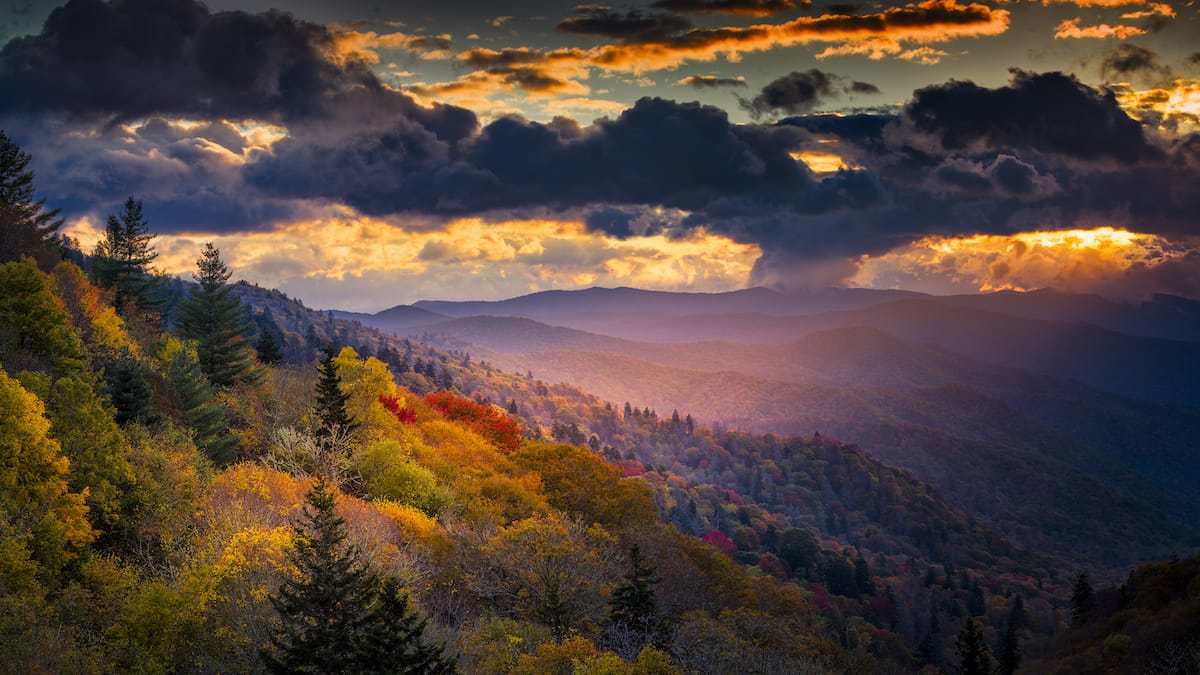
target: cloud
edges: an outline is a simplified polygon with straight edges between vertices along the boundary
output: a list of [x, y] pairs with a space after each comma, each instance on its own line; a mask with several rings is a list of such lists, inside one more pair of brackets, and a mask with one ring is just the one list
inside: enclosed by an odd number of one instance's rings
[[[678, 12], [715, 13], [755, 16], [765, 16], [793, 9], [799, 5], [793, 0], [658, 0], [653, 6], [663, 9]], [[806, 7], [810, 2], [806, 1], [799, 4]]]
[[556, 30], [566, 33], [609, 38], [625, 43], [655, 41], [669, 38], [692, 28], [692, 23], [685, 18], [672, 14], [647, 13], [636, 10], [631, 10], [621, 13], [606, 7], [594, 6], [583, 6], [576, 8], [576, 15], [566, 19], [556, 25]]
[[723, 87], [745, 87], [746, 83], [745, 78], [741, 76], [726, 78], [710, 75], [692, 75], [682, 78], [674, 83], [677, 86], [686, 86], [698, 89], [711, 89]]
[[1105, 55], [1100, 66], [1101, 75], [1107, 80], [1122, 79], [1133, 77], [1151, 80], [1171, 79], [1172, 75], [1170, 67], [1163, 63], [1158, 54], [1147, 49], [1128, 43], [1122, 43]]
[[831, 99], [837, 98], [844, 93], [868, 94], [879, 93], [879, 89], [872, 84], [856, 81], [843, 85], [844, 77], [814, 69], [802, 72], [794, 71], [769, 83], [752, 99], [739, 99], [741, 106], [751, 113], [754, 118], [761, 118], [776, 113], [794, 114], [808, 112]]
[[1058, 39], [1100, 39], [1117, 38], [1122, 40], [1145, 34], [1148, 30], [1134, 26], [1101, 24], [1092, 26], [1080, 26], [1082, 18], [1066, 19], [1056, 26], [1054, 37]]

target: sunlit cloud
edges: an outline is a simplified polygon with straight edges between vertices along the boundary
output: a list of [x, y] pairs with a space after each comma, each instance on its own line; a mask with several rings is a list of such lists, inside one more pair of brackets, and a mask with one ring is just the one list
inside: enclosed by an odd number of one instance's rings
[[401, 32], [379, 33], [372, 31], [360, 31], [337, 25], [331, 27], [332, 45], [325, 55], [330, 61], [340, 66], [356, 62], [372, 65], [380, 64], [381, 60], [378, 52], [387, 50], [412, 52], [418, 54], [423, 58], [433, 60], [450, 58], [452, 54], [449, 50], [451, 42], [451, 36], [447, 34], [432, 36], [419, 36]]
[[980, 235], [956, 238], [928, 237], [878, 256], [864, 256], [859, 262], [858, 272], [848, 280], [854, 286], [885, 288], [906, 288], [936, 293], [1011, 290], [1026, 291], [1043, 288], [1073, 291], [1121, 291], [1134, 273], [1140, 274], [1159, 266], [1182, 261], [1191, 249], [1158, 236], [1109, 227], [1098, 227], [1090, 230], [1078, 229], [1021, 233], [1010, 235]]
[[1147, 30], [1135, 26], [1102, 24], [1090, 26], [1080, 26], [1082, 19], [1077, 17], [1073, 19], [1065, 20], [1056, 27], [1054, 35], [1055, 39], [1104, 39], [1113, 38], [1124, 39], [1145, 34]]
[[1120, 18], [1125, 19], [1137, 19], [1148, 18], [1158, 16], [1170, 18], [1176, 17], [1176, 12], [1170, 5], [1163, 3], [1150, 3], [1146, 9], [1122, 14]]
[[1118, 102], [1128, 114], [1165, 132], [1184, 134], [1200, 131], [1200, 80], [1177, 79], [1167, 85], [1147, 90], [1136, 90], [1126, 85], [1113, 86]]
[[832, 173], [843, 170], [858, 168], [849, 163], [842, 157], [834, 153], [813, 151], [790, 153], [792, 158], [797, 161], [802, 162], [812, 171], [817, 174]]
[[[510, 220], [496, 223], [469, 217], [439, 227], [366, 217], [346, 207], [322, 207], [307, 219], [281, 224], [271, 231], [224, 234], [196, 233], [158, 236], [154, 242], [160, 254], [154, 265], [163, 272], [190, 278], [202, 243], [212, 240], [236, 277], [302, 297], [312, 306], [371, 311], [424, 298], [468, 299], [490, 294], [497, 298], [550, 289], [630, 285], [650, 289], [716, 291], [745, 286], [761, 249], [700, 230], [681, 238], [659, 234], [618, 239], [587, 231], [581, 222], [566, 220]], [[84, 217], [69, 224], [68, 232], [90, 248], [102, 235], [102, 225]]]

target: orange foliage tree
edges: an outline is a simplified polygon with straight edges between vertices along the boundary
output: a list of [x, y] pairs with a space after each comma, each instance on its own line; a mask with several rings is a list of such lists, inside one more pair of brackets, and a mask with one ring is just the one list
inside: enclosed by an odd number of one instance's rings
[[519, 424], [495, 407], [474, 402], [445, 391], [438, 391], [426, 396], [425, 400], [430, 406], [443, 414], [447, 419], [463, 424], [482, 436], [507, 455], [519, 449], [521, 440]]

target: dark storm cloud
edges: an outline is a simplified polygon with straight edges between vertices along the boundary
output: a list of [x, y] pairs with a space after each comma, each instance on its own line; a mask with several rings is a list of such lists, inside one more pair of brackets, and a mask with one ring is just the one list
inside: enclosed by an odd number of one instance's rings
[[793, 0], [658, 0], [653, 6], [675, 12], [720, 13], [740, 15], [765, 16], [793, 9], [798, 6], [808, 6], [808, 0], [798, 3]]
[[722, 87], [745, 87], [746, 83], [744, 79], [740, 78], [725, 78], [709, 75], [692, 75], [681, 79], [676, 83], [681, 86], [687, 86], [698, 89], [712, 89]]
[[879, 89], [869, 83], [854, 81], [848, 85], [842, 85], [843, 79], [837, 75], [824, 72], [814, 68], [803, 72], [792, 72], [769, 83], [753, 99], [739, 99], [742, 106], [756, 118], [761, 118], [776, 113], [795, 114], [808, 112], [830, 99], [838, 98], [842, 93], [872, 94], [879, 93]]
[[1127, 42], [1123, 42], [1104, 56], [1100, 66], [1102, 76], [1107, 80], [1118, 80], [1133, 77], [1137, 77], [1152, 81], [1170, 78], [1172, 75], [1170, 67], [1163, 63], [1158, 55], [1154, 52]]
[[991, 90], [962, 80], [918, 90], [903, 112], [917, 129], [934, 136], [945, 150], [958, 151], [978, 145], [1000, 149], [1023, 150], [1060, 155], [1086, 161], [1109, 160], [1125, 164], [1160, 155], [1159, 151], [1148, 142], [1139, 123], [1126, 115], [1117, 104], [1112, 93], [1094, 90], [1068, 75], [1059, 73], [1035, 74], [1014, 70], [1012, 84]]
[[575, 15], [559, 23], [555, 29], [566, 33], [604, 37], [628, 43], [664, 40], [692, 28], [692, 23], [685, 18], [671, 14], [642, 12], [638, 10], [632, 10], [622, 13], [606, 7], [592, 6], [578, 7]]

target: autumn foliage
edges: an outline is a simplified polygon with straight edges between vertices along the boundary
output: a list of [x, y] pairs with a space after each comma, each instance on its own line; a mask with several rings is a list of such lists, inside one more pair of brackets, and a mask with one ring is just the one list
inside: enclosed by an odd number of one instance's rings
[[438, 391], [425, 396], [426, 403], [444, 415], [448, 420], [462, 424], [479, 434], [492, 443], [505, 454], [509, 454], [519, 449], [521, 440], [519, 424], [499, 410], [491, 406], [480, 404], [444, 391]]
[[410, 407], [402, 406], [398, 398], [387, 394], [380, 394], [378, 400], [384, 407], [395, 416], [400, 423], [407, 425], [415, 424], [417, 420], [416, 411]]

